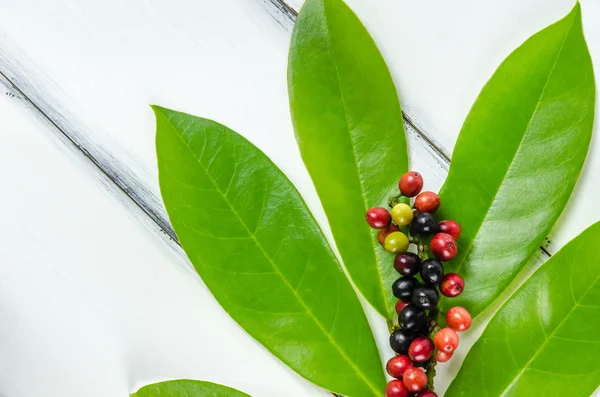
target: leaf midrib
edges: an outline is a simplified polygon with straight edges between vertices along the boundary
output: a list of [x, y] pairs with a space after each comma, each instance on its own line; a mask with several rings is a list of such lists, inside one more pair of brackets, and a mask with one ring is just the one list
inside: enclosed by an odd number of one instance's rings
[[[369, 207], [365, 194], [365, 189], [360, 174], [355, 146], [352, 133], [353, 129], [350, 125], [348, 118], [348, 114], [344, 98], [336, 55], [334, 50], [333, 41], [333, 37], [330, 30], [327, 7], [324, 3], [328, 0], [323, 0], [323, 4], [326, 26], [327, 35], [329, 39], [329, 49], [333, 59], [333, 63], [336, 73], [336, 79], [344, 114], [344, 118], [348, 132], [350, 145], [357, 177], [359, 184], [364, 211], [366, 212]], [[377, 273], [379, 281], [378, 285], [381, 292], [381, 297], [383, 301], [384, 313], [380, 313], [387, 319], [390, 314], [388, 304], [387, 295], [383, 285], [385, 280], [379, 266], [380, 261], [377, 252], [377, 246], [374, 239], [369, 233], [365, 233], [371, 245]], [[366, 226], [363, 225], [363, 230], [366, 230]]]
[[460, 272], [467, 260], [475, 244], [475, 241], [480, 230], [485, 222], [493, 203], [500, 191], [504, 180], [512, 167], [514, 163], [514, 160], [519, 152], [521, 145], [525, 138], [533, 120], [538, 111], [548, 84], [560, 57], [565, 44], [571, 32], [575, 19], [576, 18], [572, 18], [571, 23], [566, 32], [565, 36], [557, 53], [556, 58], [548, 74], [548, 76], [541, 91], [535, 108], [531, 115], [524, 132], [517, 147], [517, 149], [512, 157], [510, 165], [507, 168], [501, 181], [479, 226], [474, 234], [475, 237], [472, 239], [465, 251], [464, 259], [455, 270], [456, 274]]
[[[589, 288], [585, 291], [577, 301], [573, 300], [573, 304], [568, 312], [561, 321], [554, 329], [550, 335], [547, 338], [546, 336], [544, 342], [540, 346], [532, 357], [523, 367], [510, 383], [506, 387], [498, 397], [504, 397], [510, 389], [521, 377], [533, 362], [539, 355], [544, 349], [548, 343], [554, 336], [564, 323], [569, 319], [575, 308], [579, 307], [579, 303], [587, 296], [590, 291], [596, 284], [600, 279], [600, 273], [590, 285]], [[575, 259], [574, 255], [571, 259], [571, 269], [573, 269], [573, 263]], [[583, 241], [580, 241], [577, 246], [576, 251], [578, 250], [581, 245]], [[542, 330], [545, 332], [542, 326]], [[572, 273], [571, 276], [572, 279]]]
[[[226, 202], [227, 204], [251, 237], [263, 255], [271, 265], [282, 280], [301, 304], [304, 309], [309, 316], [328, 339], [331, 344], [337, 349], [340, 354], [350, 365], [370, 389], [377, 395], [380, 393], [380, 390], [372, 384], [362, 371], [358, 368], [341, 347], [339, 346], [326, 329], [320, 322], [289, 282], [280, 271], [278, 267], [262, 246], [252, 231], [250, 230], [232, 204], [216, 183], [206, 168], [204, 168], [199, 159], [195, 156], [194, 152], [181, 135], [175, 134], [180, 140], [207, 176], [216, 189]], [[170, 120], [161, 113], [162, 116], [174, 130], [178, 129]]]

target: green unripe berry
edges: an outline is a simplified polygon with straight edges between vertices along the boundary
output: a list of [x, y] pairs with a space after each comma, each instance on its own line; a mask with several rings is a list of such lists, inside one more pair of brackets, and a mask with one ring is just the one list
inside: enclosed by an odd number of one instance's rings
[[393, 207], [391, 213], [393, 221], [399, 226], [404, 226], [408, 225], [412, 222], [413, 218], [413, 211], [410, 206], [404, 203], [399, 203]]
[[408, 238], [404, 233], [400, 232], [391, 232], [385, 239], [384, 246], [387, 251], [391, 253], [402, 253], [407, 251], [409, 246], [409, 242]]

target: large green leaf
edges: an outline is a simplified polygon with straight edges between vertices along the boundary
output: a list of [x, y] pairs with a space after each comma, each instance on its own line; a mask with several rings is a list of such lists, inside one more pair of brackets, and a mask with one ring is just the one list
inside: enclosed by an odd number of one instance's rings
[[398, 179], [407, 170], [408, 159], [401, 110], [394, 84], [385, 63], [374, 42], [357, 17], [342, 0], [307, 0], [297, 18], [292, 36], [288, 70], [288, 81], [291, 111], [297, 138], [303, 159], [312, 178], [331, 226], [336, 243], [346, 267], [356, 286], [379, 313], [388, 318], [392, 317], [394, 300], [391, 291], [391, 285], [397, 276], [394, 271], [390, 256], [380, 247], [363, 217], [369, 207], [384, 205], [397, 188]]
[[221, 306], [250, 334], [295, 371], [319, 386], [349, 396], [379, 396], [385, 385], [384, 375], [375, 343], [360, 303], [314, 219], [291, 182], [262, 152], [238, 134], [215, 122], [155, 106], [157, 122], [157, 146], [160, 186], [169, 217], [188, 257]]
[[465, 121], [455, 148], [448, 177], [440, 194], [442, 199], [441, 217], [459, 220], [464, 230], [459, 242], [459, 256], [449, 266], [448, 271], [460, 272], [466, 280], [466, 290], [459, 298], [443, 301], [444, 308], [457, 304], [468, 307], [476, 316], [496, 298], [538, 248], [562, 211], [573, 189], [585, 159], [591, 136], [594, 117], [595, 87], [591, 61], [582, 30], [580, 8], [578, 4], [568, 16], [531, 37], [505, 60], [482, 90]]
[[148, 385], [142, 388], [138, 392], [132, 394], [131, 397], [250, 397], [250, 396], [235, 389], [220, 385], [208, 382], [192, 380], [174, 380]]
[[504, 305], [491, 321], [481, 337], [468, 354], [461, 370], [447, 392], [445, 397], [464, 396], [501, 396], [588, 397], [600, 384], [600, 309], [600, 258], [598, 254], [598, 242], [600, 238], [600, 223], [596, 223], [568, 244], [542, 266]]

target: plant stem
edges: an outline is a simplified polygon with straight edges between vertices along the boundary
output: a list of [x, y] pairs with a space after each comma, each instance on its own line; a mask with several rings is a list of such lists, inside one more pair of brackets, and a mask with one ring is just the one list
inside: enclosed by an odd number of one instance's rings
[[[437, 307], [430, 310], [429, 315], [430, 324], [429, 333], [432, 340], [434, 336], [439, 330], [439, 326], [438, 324], [440, 312]], [[437, 362], [434, 357], [427, 363], [426, 369], [428, 380], [428, 388], [432, 391], [434, 391], [434, 378], [436, 374], [436, 368]]]
[[389, 207], [392, 208], [399, 203], [400, 199], [403, 197], [402, 194], [398, 194], [400, 195], [394, 196], [389, 198], [388, 203]]
[[[430, 321], [429, 333], [432, 340], [439, 329], [438, 325], [440, 313], [439, 309], [437, 307], [430, 310], [429, 315], [429, 323]], [[434, 380], [436, 373], [436, 368], [437, 362], [434, 357], [425, 365], [424, 369], [426, 370], [428, 381], [428, 386], [429, 390], [434, 391]], [[428, 246], [423, 243], [418, 237], [411, 237], [411, 242], [417, 245], [418, 254], [421, 260], [423, 261], [429, 258], [428, 251]]]

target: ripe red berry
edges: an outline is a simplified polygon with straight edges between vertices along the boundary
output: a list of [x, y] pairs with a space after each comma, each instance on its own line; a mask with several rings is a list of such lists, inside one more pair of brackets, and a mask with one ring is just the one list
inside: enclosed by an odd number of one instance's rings
[[403, 374], [408, 368], [412, 368], [414, 365], [410, 358], [406, 355], [398, 355], [391, 358], [388, 362], [386, 366], [387, 373], [392, 377], [398, 379], [402, 379]]
[[432, 239], [430, 243], [430, 249], [433, 255], [437, 258], [442, 261], [448, 261], [452, 259], [456, 256], [457, 252], [457, 246], [455, 241], [453, 237], [446, 233], [437, 233]]
[[411, 302], [406, 302], [400, 299], [396, 302], [395, 307], [395, 309], [398, 314], [407, 306], [411, 304]]
[[385, 397], [409, 397], [409, 392], [407, 388], [402, 381], [398, 380], [391, 380], [387, 385], [385, 391]]
[[461, 228], [459, 224], [456, 222], [452, 220], [444, 220], [438, 223], [438, 225], [439, 231], [451, 235], [456, 241], [460, 236], [461, 232]]
[[416, 395], [415, 397], [437, 397], [437, 394], [434, 392], [430, 390], [424, 390]]
[[427, 191], [419, 194], [416, 198], [414, 204], [418, 211], [422, 212], [431, 213], [435, 212], [440, 206], [440, 199], [438, 195], [432, 192]]
[[411, 344], [408, 351], [409, 356], [413, 361], [418, 362], [424, 362], [428, 360], [433, 356], [434, 350], [434, 342], [430, 338], [426, 337], [417, 337]]
[[462, 332], [467, 330], [471, 327], [472, 319], [470, 313], [462, 307], [458, 306], [450, 309], [446, 316], [446, 321], [449, 327], [453, 329], [458, 332]]
[[436, 361], [440, 363], [443, 363], [448, 361], [452, 358], [453, 354], [454, 353], [447, 353], [443, 351], [438, 351], [436, 355]]
[[402, 176], [399, 182], [399, 188], [402, 194], [407, 197], [413, 197], [420, 193], [423, 187], [423, 178], [418, 172], [412, 171], [407, 173]]
[[381, 245], [384, 245], [385, 241], [385, 238], [390, 234], [394, 232], [400, 231], [399, 227], [394, 224], [391, 224], [387, 227], [382, 229], [378, 232], [377, 237], [378, 240]]
[[444, 296], [451, 297], [455, 297], [459, 295], [463, 292], [465, 285], [464, 279], [459, 275], [455, 273], [447, 273], [443, 278], [441, 282], [439, 287], [440, 291]]
[[459, 342], [459, 338], [457, 333], [453, 329], [449, 328], [444, 328], [438, 331], [434, 337], [434, 343], [436, 348], [440, 351], [448, 353], [453, 353], [458, 346]]
[[383, 229], [389, 226], [392, 220], [390, 212], [386, 208], [376, 207], [368, 210], [366, 214], [366, 220], [369, 225], [373, 228], [379, 229]]
[[428, 383], [427, 376], [424, 371], [419, 368], [414, 367], [408, 369], [404, 372], [403, 379], [404, 384], [409, 392], [416, 393], [424, 389]]

